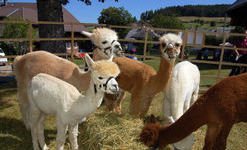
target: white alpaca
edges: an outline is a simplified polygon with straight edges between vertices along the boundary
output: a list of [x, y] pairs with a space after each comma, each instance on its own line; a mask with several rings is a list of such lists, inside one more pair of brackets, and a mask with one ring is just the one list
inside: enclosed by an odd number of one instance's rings
[[96, 60], [109, 59], [112, 54], [113, 54], [114, 57], [117, 57], [122, 55], [122, 49], [120, 44], [118, 41], [118, 37], [116, 32], [110, 29], [106, 28], [95, 28], [92, 33], [87, 32], [85, 31], [81, 31], [83, 32], [81, 33], [90, 38], [95, 47], [94, 51], [93, 52], [93, 60]]
[[[165, 96], [163, 106], [163, 114], [165, 119], [168, 119], [169, 122], [172, 123], [179, 119], [183, 114], [184, 112], [188, 110], [191, 105], [197, 100], [198, 96], [200, 81], [200, 74], [199, 70], [197, 66], [187, 61], [184, 61], [179, 63], [175, 66], [173, 71], [172, 76], [166, 88], [165, 92]], [[183, 140], [177, 143], [175, 143], [175, 147], [180, 148], [184, 150], [186, 150], [190, 149], [193, 143], [192, 135], [190, 136], [189, 136]]]
[[39, 150], [39, 143], [42, 150], [47, 150], [48, 148], [45, 143], [44, 136], [44, 123], [46, 115], [50, 114], [55, 115], [56, 119], [57, 128], [56, 147], [57, 150], [63, 150], [66, 137], [66, 131], [67, 125], [69, 130], [69, 139], [72, 146], [72, 150], [78, 150], [77, 136], [78, 134], [78, 124], [81, 120], [83, 118], [96, 111], [96, 109], [100, 106], [105, 92], [113, 94], [117, 92], [119, 88], [115, 78], [121, 72], [116, 64], [112, 62], [107, 60], [103, 60], [95, 62], [86, 54], [86, 60], [91, 70], [91, 77], [90, 84], [85, 96], [80, 94], [80, 93], [75, 87], [68, 83], [52, 76], [47, 74], [41, 73], [33, 77], [28, 86], [28, 91], [27, 89], [29, 104], [29, 110], [26, 110], [29, 112], [28, 121], [31, 128], [32, 139], [33, 145], [34, 150]]
[[[14, 69], [17, 81], [18, 95], [19, 104], [22, 115], [23, 122], [28, 130], [30, 128], [27, 123], [27, 108], [28, 104], [27, 89], [28, 84], [32, 78], [36, 75], [40, 73], [44, 73], [49, 74], [65, 81], [75, 86], [78, 90], [83, 91], [87, 90], [89, 85], [90, 77], [90, 72], [84, 73], [86, 72], [81, 71], [77, 65], [65, 59], [60, 58], [55, 55], [48, 52], [42, 51], [37, 51], [21, 56], [17, 56], [14, 61]], [[118, 42], [118, 38], [116, 32], [112, 30], [105, 28], [101, 28], [97, 29], [93, 29], [93, 33], [84, 32], [91, 36], [91, 39], [97, 47], [96, 51], [102, 50], [102, 52], [98, 52], [99, 54], [103, 53], [105, 55], [97, 55], [97, 60], [108, 59], [115, 54], [121, 53], [122, 49]]]

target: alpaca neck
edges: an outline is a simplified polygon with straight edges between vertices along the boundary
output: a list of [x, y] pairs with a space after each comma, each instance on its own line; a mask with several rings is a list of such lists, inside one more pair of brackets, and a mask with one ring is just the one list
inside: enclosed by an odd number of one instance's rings
[[167, 127], [161, 127], [159, 133], [159, 146], [165, 146], [165, 145], [177, 142], [188, 136], [190, 134], [196, 130], [200, 127], [208, 122], [207, 113], [207, 108], [206, 98], [203, 96], [199, 99], [192, 105], [190, 109], [185, 112], [186, 113], [174, 123]]
[[102, 51], [98, 48], [95, 48], [93, 51], [93, 60], [95, 61], [109, 59], [106, 55], [102, 54], [103, 53], [99, 51]]
[[88, 89], [90, 84], [91, 75], [91, 71], [85, 72], [80, 70], [79, 67], [76, 67], [73, 72], [72, 77], [69, 79], [72, 80], [72, 84], [80, 91], [84, 91]]
[[153, 78], [151, 82], [151, 86], [148, 87], [156, 87], [153, 89], [157, 90], [154, 92], [159, 92], [164, 89], [170, 78], [172, 73], [172, 71], [174, 67], [175, 60], [171, 61], [166, 60], [165, 58], [161, 57], [159, 69], [157, 73]]
[[71, 109], [71, 110], [75, 112], [72, 114], [77, 114], [78, 116], [78, 118], [85, 117], [90, 114], [94, 112], [101, 104], [103, 99], [104, 93], [103, 91], [99, 90], [98, 89], [96, 93], [95, 91], [94, 84], [91, 80], [90, 83], [90, 85], [87, 91], [86, 92], [85, 96], [80, 94], [78, 102], [73, 105]]

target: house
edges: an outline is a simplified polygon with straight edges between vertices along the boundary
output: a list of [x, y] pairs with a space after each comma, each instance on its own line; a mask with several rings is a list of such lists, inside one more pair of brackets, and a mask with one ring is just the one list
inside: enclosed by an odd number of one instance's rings
[[[8, 3], [7, 0], [4, 0], [4, 5], [3, 3], [0, 7], [0, 20], [5, 20], [3, 19], [7, 17], [16, 18], [23, 18], [24, 20], [37, 21], [38, 21], [37, 6], [37, 4], [35, 3]], [[62, 12], [63, 10], [63, 16], [64, 22], [68, 22], [79, 23], [79, 22], [67, 9], [63, 7]], [[79, 33], [82, 31], [87, 31], [86, 27], [83, 25], [75, 25], [74, 27], [74, 31]], [[71, 32], [71, 26], [69, 25], [65, 25], [64, 28], [65, 32]]]
[[[4, 20], [6, 17], [15, 18], [23, 18], [24, 20], [37, 21], [38, 21], [37, 6], [37, 4], [35, 3], [9, 3], [7, 2], [9, 1], [5, 0], [4, 1], [0, 6], [0, 20]], [[76, 23], [80, 23], [79, 22], [67, 9], [63, 7], [62, 9], [63, 13], [63, 18], [64, 22]], [[81, 31], [87, 31], [87, 28], [83, 25], [74, 25], [74, 33], [78, 38], [78, 36], [82, 36], [81, 33]], [[71, 34], [71, 26], [67, 24], [64, 25], [65, 36], [70, 36]], [[0, 37], [2, 37], [2, 33], [4, 28], [4, 24], [0, 24]], [[66, 43], [67, 52], [70, 47], [70, 43]], [[78, 50], [79, 49], [77, 45], [77, 43], [74, 44], [76, 45], [74, 49]], [[33, 25], [33, 29], [34, 28], [38, 29], [38, 25]], [[39, 47], [39, 42], [35, 42], [36, 47]]]

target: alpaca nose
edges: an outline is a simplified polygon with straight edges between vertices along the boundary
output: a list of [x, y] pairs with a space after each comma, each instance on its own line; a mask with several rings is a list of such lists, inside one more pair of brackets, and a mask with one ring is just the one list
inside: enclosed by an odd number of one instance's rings
[[118, 92], [119, 90], [118, 85], [117, 84], [113, 84], [111, 89], [110, 90], [114, 93]]
[[113, 46], [117, 49], [122, 50], [121, 46], [119, 45], [118, 45]]
[[168, 46], [168, 48], [172, 49], [174, 47], [173, 44], [169, 43]]

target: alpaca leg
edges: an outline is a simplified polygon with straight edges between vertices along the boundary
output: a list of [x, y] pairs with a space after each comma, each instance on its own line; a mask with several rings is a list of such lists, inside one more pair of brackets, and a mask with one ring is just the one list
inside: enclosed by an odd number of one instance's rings
[[66, 138], [66, 129], [67, 125], [63, 124], [58, 118], [56, 122], [57, 126], [57, 131], [56, 142], [57, 146], [56, 144], [56, 150], [62, 150], [64, 149], [64, 145]]
[[188, 94], [185, 99], [183, 109], [183, 113], [184, 113], [188, 110], [191, 105], [191, 100], [193, 96], [191, 95], [193, 94]]
[[193, 92], [190, 104], [190, 106], [198, 99], [199, 89], [199, 85], [194, 92]]
[[69, 125], [69, 139], [72, 146], [72, 150], [78, 150], [78, 144], [77, 140], [78, 132], [78, 124], [74, 125]]
[[48, 150], [49, 149], [46, 144], [45, 142], [44, 131], [44, 125], [46, 117], [45, 114], [41, 114], [38, 122], [38, 129], [37, 127], [38, 131], [38, 138], [40, 146], [42, 149], [43, 150]]
[[[30, 125], [27, 123], [29, 123], [28, 116], [29, 113], [27, 113], [29, 103], [28, 102], [28, 97], [26, 91], [27, 91], [26, 88], [23, 83], [19, 83], [18, 85], [18, 98], [20, 111], [22, 115], [22, 119], [24, 124], [26, 128], [26, 129], [30, 129]], [[19, 86], [20, 84], [24, 85], [22, 86], [23, 87]]]
[[142, 109], [141, 110], [142, 106], [142, 100], [141, 96], [140, 96], [137, 94], [131, 94], [130, 109], [130, 114], [137, 117], [138, 115], [139, 117], [139, 113], [140, 113]]
[[171, 113], [171, 102], [165, 97], [163, 105], [163, 115], [164, 121], [162, 123], [163, 125], [173, 123], [174, 121], [174, 120]]
[[118, 94], [118, 98], [114, 103], [114, 111], [119, 114], [121, 114], [121, 103], [123, 99], [124, 99], [126, 94], [124, 90], [120, 90], [119, 94], [118, 92], [119, 96]]
[[207, 130], [205, 139], [204, 144], [203, 150], [213, 150], [213, 146], [214, 146], [216, 141], [216, 137], [217, 137], [220, 131], [220, 129], [222, 125], [215, 123], [209, 123], [207, 126]]
[[35, 150], [39, 150], [38, 139], [38, 120], [40, 116], [40, 114], [39, 110], [36, 110], [38, 109], [34, 107], [36, 106], [33, 106], [29, 109], [31, 109], [30, 112], [30, 121], [31, 133], [32, 137], [33, 149]]
[[144, 99], [143, 98], [142, 109], [139, 116], [141, 117], [139, 118], [144, 118], [144, 117], [147, 113], [149, 109], [150, 105], [152, 101], [152, 98], [154, 97], [148, 97]]
[[213, 149], [221, 150], [225, 150], [226, 148], [226, 144], [227, 138], [233, 125], [233, 124], [226, 123], [225, 125], [224, 123], [220, 130], [218, 136], [217, 134], [215, 145], [214, 144]]

